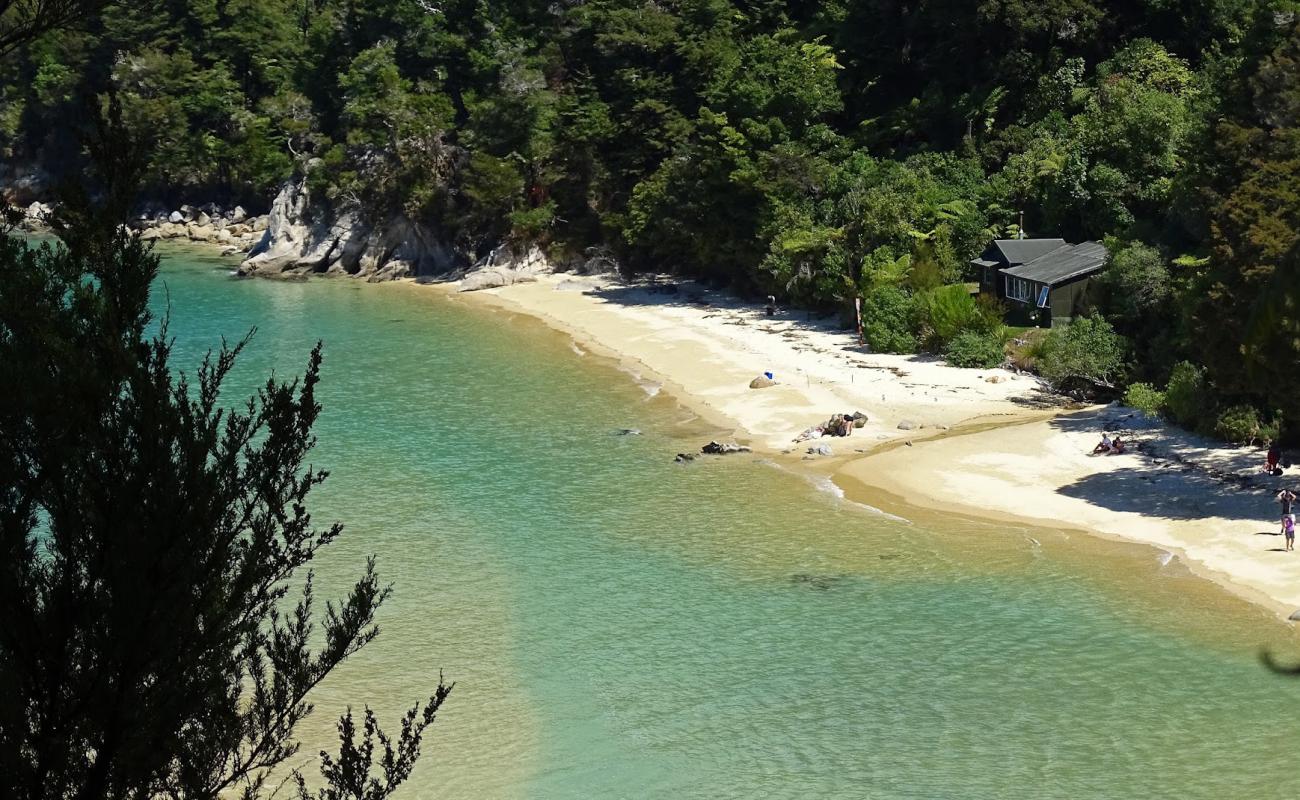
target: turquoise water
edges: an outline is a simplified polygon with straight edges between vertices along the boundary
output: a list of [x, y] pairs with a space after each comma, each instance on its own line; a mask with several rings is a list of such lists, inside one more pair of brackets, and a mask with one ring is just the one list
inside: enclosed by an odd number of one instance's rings
[[396, 592], [381, 614], [382, 636], [320, 688], [300, 763], [330, 741], [334, 717], [348, 704], [368, 704], [389, 720], [430, 691], [440, 670], [458, 683], [403, 796], [412, 798], [761, 797], [981, 798], [1296, 797], [1300, 786], [1291, 750], [1300, 728], [1300, 682], [1274, 677], [1257, 664], [1261, 644], [1295, 647], [1284, 626], [1146, 549], [905, 512], [910, 524], [848, 504], [809, 481], [749, 457], [676, 465], [671, 455], [710, 435], [690, 414], [528, 319], [418, 287], [321, 280], [302, 283], [233, 280], [226, 262], [173, 250], [164, 267], [178, 365], [192, 364], [219, 339], [259, 327], [231, 385], [232, 401], [270, 373], [297, 374], [316, 338], [326, 342], [316, 463], [333, 472], [317, 500], [317, 519], [344, 521], [347, 532], [316, 565], [322, 587], [339, 593], [372, 552]]

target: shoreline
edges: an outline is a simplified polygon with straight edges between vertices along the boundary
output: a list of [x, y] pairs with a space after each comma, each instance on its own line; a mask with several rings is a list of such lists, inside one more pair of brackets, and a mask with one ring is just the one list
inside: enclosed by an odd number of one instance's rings
[[[1156, 422], [1133, 423], [1131, 410], [1108, 406], [1065, 408], [1044, 399], [1038, 379], [1005, 371], [953, 368], [932, 357], [864, 354], [853, 336], [831, 321], [785, 311], [770, 319], [754, 306], [721, 291], [704, 289], [689, 281], [627, 284], [616, 275], [541, 274], [533, 281], [461, 293], [459, 281], [388, 280], [530, 317], [571, 338], [575, 349], [609, 360], [636, 382], [660, 389], [711, 427], [787, 469], [833, 483], [846, 500], [890, 513], [914, 511], [955, 514], [982, 522], [1028, 526], [1150, 548], [1165, 563], [1174, 558], [1194, 574], [1286, 622], [1300, 614], [1300, 560], [1257, 543], [1276, 522], [1266, 486], [1232, 492], [1222, 480], [1173, 468], [1189, 455], [1208, 460], [1230, 474], [1245, 473], [1262, 459], [1262, 450], [1221, 446]], [[1081, 496], [1089, 481], [1119, 480], [1153, 495], [1152, 476], [1168, 503], [1152, 498], [1151, 509], [1110, 508]], [[796, 444], [790, 436], [834, 413], [864, 410], [870, 421], [850, 438], [826, 437]], [[1137, 442], [1149, 451], [1106, 457], [1087, 456], [1102, 425], [1120, 426], [1137, 423]], [[753, 365], [773, 365], [778, 379], [793, 373], [795, 380], [765, 389], [749, 389], [748, 381], [765, 370]], [[183, 240], [168, 246], [217, 252], [211, 244]], [[1221, 517], [1198, 507], [1213, 490]], [[805, 454], [820, 443], [832, 447], [832, 455]], [[1120, 499], [1129, 506], [1141, 500], [1141, 491]]]
[[[1213, 566], [1189, 553], [1187, 542], [1161, 539], [1130, 531], [1119, 532], [1065, 518], [1017, 513], [997, 504], [978, 506], [970, 502], [941, 499], [928, 492], [917, 492], [909, 481], [896, 479], [897, 474], [882, 470], [869, 479], [862, 474], [865, 469], [882, 466], [883, 459], [864, 456], [832, 476], [849, 500], [869, 505], [888, 513], [894, 510], [920, 509], [933, 514], [954, 515], [986, 523], [1049, 529], [1066, 535], [1076, 533], [1096, 540], [1148, 548], [1165, 567], [1175, 561], [1186, 567], [1190, 573], [1214, 584], [1231, 595], [1266, 611], [1285, 622], [1290, 622], [1300, 603], [1285, 601], [1283, 591], [1269, 592], [1240, 575]], [[946, 457], [951, 454], [946, 451], [933, 453], [934, 458]], [[955, 432], [956, 438], [979, 433]], [[1027, 426], [1043, 424], [1031, 422]]]
[[[651, 285], [625, 285], [614, 276], [588, 277], [559, 274], [539, 276], [538, 281], [466, 293], [480, 302], [535, 318], [572, 338], [576, 346], [612, 360], [639, 380], [652, 379], [687, 409], [781, 465], [833, 481], [848, 500], [892, 513], [907, 507], [983, 520], [1080, 533], [1100, 539], [1148, 547], [1165, 565], [1176, 558], [1194, 574], [1285, 621], [1300, 607], [1300, 556], [1277, 552], [1267, 530], [1277, 526], [1268, 482], [1294, 478], [1258, 480], [1251, 486], [1234, 488], [1187, 465], [1190, 456], [1211, 461], [1230, 475], [1245, 474], [1262, 460], [1262, 450], [1214, 446], [1184, 432], [1138, 419], [1129, 410], [1107, 405], [1073, 409], [1032, 407], [1038, 380], [999, 370], [958, 369], [925, 357], [849, 354], [855, 338], [827, 323], [784, 316], [769, 328], [760, 311], [720, 292], [688, 289], [695, 300], [677, 300]], [[871, 420], [850, 438], [827, 437], [795, 445], [787, 439], [832, 413], [863, 410]], [[1145, 452], [1093, 457], [1087, 454], [1103, 426], [1128, 427]], [[789, 367], [799, 359], [807, 363], [794, 375], [805, 383], [749, 390], [759, 360]], [[830, 444], [832, 456], [805, 456], [805, 447]], [[458, 289], [453, 282], [432, 284], [449, 295]], [[901, 416], [916, 427], [898, 430]]]

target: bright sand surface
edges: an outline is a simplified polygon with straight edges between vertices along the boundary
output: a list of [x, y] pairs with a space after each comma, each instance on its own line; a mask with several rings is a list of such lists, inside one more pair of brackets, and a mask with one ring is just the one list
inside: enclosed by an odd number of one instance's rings
[[[1193, 570], [1285, 616], [1300, 606], [1300, 555], [1284, 552], [1272, 492], [1279, 480], [1259, 476], [1262, 451], [1216, 447], [1187, 434], [1153, 425], [1122, 409], [1044, 410], [1038, 380], [1003, 370], [957, 369], [931, 358], [869, 354], [833, 320], [809, 319], [802, 311], [766, 317], [761, 307], [689, 282], [627, 285], [611, 277], [544, 275], [536, 282], [460, 295], [486, 300], [539, 318], [575, 337], [575, 347], [613, 358], [649, 389], [661, 385], [723, 435], [834, 478], [852, 496], [882, 507], [893, 503], [1086, 532], [1153, 545], [1184, 559]], [[830, 437], [794, 445], [792, 438], [835, 413], [865, 411], [871, 421], [849, 439]], [[1104, 426], [1132, 432], [1145, 452], [1095, 458], [1089, 454]], [[764, 371], [773, 373], [779, 386], [750, 390], [749, 382]], [[809, 445], [829, 444], [833, 457], [805, 456]]]

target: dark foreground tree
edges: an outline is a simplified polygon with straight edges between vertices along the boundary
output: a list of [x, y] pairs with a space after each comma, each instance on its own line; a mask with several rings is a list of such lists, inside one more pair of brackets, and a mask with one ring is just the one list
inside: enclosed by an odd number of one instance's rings
[[[191, 379], [174, 372], [166, 324], [152, 321], [146, 304], [159, 261], [147, 246], [109, 221], [89, 215], [63, 227], [61, 246], [34, 246], [0, 232], [0, 459], [0, 795], [8, 799], [266, 797], [271, 773], [296, 753], [295, 726], [313, 710], [308, 695], [338, 664], [376, 637], [375, 613], [388, 594], [370, 562], [346, 597], [319, 612], [305, 565], [341, 532], [341, 526], [317, 527], [308, 510], [308, 494], [327, 477], [305, 461], [313, 445], [321, 358], [318, 344], [300, 381], [266, 383], [241, 409], [223, 409], [219, 391], [245, 341], [209, 354]], [[440, 681], [428, 703], [410, 710], [393, 740], [381, 733], [368, 709], [360, 731], [349, 713], [340, 721], [341, 755], [322, 758], [323, 798], [383, 799], [411, 773], [423, 733], [452, 688]], [[299, 775], [299, 794], [310, 793]]]
[[0, 56], [35, 38], [43, 33], [71, 26], [89, 17], [113, 0], [0, 0]]

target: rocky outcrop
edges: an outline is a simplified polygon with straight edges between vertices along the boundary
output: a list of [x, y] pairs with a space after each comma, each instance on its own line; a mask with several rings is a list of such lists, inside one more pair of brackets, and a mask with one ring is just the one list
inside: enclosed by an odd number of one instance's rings
[[331, 214], [314, 207], [306, 183], [287, 184], [276, 197], [267, 216], [264, 231], [238, 270], [241, 275], [276, 275], [288, 272], [354, 275], [373, 281], [449, 273], [463, 262], [433, 232], [401, 215], [394, 215], [378, 223], [367, 220], [355, 208]]
[[24, 229], [30, 231], [38, 231], [46, 229], [52, 218], [54, 208], [44, 203], [35, 200], [22, 210], [22, 217], [21, 224]]
[[544, 253], [534, 244], [521, 253], [504, 246], [495, 250], [482, 262], [478, 264], [461, 280], [459, 290], [463, 292], [480, 290], [536, 281], [538, 275], [553, 271], [553, 267]]
[[49, 175], [42, 168], [26, 165], [13, 165], [0, 163], [0, 205], [7, 204], [26, 208], [41, 198], [46, 196], [51, 182]]
[[[433, 230], [398, 213], [376, 221], [356, 208], [330, 211], [314, 203], [304, 181], [285, 184], [266, 215], [250, 216], [242, 206], [224, 209], [212, 203], [167, 208], [155, 202], [144, 205], [129, 223], [145, 241], [179, 239], [221, 247], [223, 255], [246, 254], [237, 271], [243, 276], [300, 277], [310, 274], [349, 275], [375, 282], [410, 277], [460, 277], [462, 292], [531, 281], [553, 268], [546, 254], [536, 246], [519, 249], [504, 244], [476, 263], [449, 245]], [[24, 208], [24, 226], [32, 230], [42, 230], [52, 209], [38, 201]], [[569, 266], [583, 272], [603, 267], [609, 256], [593, 251]]]
[[[731, 442], [724, 443], [713, 440], [701, 447], [699, 455], [726, 455], [752, 452], [750, 447]], [[680, 463], [688, 463], [695, 460], [700, 456], [693, 453], [678, 453], [673, 461]]]
[[740, 445], [733, 442], [729, 443], [722, 443], [715, 441], [711, 441], [701, 448], [701, 453], [705, 454], [720, 455], [739, 453], [747, 453], [751, 452], [751, 447]]

